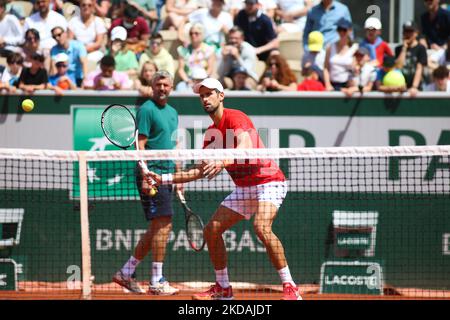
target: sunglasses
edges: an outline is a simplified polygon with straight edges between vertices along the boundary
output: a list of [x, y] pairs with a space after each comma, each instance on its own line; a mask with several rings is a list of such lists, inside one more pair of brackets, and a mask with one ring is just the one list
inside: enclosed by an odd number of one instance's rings
[[66, 64], [56, 64], [56, 67], [59, 68], [66, 68], [69, 66]]
[[277, 66], [279, 65], [275, 62], [271, 62], [273, 63], [269, 63], [269, 66]]
[[55, 40], [56, 39], [60, 37], [63, 33], [62, 31], [61, 33], [55, 34], [52, 36]]

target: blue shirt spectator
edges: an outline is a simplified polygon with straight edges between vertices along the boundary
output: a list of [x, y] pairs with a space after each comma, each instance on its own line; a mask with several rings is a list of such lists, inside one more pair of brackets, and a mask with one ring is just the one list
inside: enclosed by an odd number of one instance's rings
[[339, 40], [339, 36], [337, 32], [337, 22], [343, 18], [348, 21], [352, 22], [351, 14], [347, 6], [335, 0], [322, 0], [321, 3], [315, 6], [308, 12], [307, 19], [303, 35], [303, 43], [306, 51], [308, 42], [308, 36], [311, 31], [319, 31], [323, 34], [324, 38], [325, 47], [330, 44]]
[[68, 69], [67, 74], [70, 76], [75, 78], [78, 86], [80, 86], [83, 79], [85, 75], [83, 71], [86, 67], [86, 60], [87, 54], [86, 47], [80, 41], [74, 40], [69, 40], [67, 36], [67, 32], [61, 28], [57, 27], [52, 30], [53, 36], [58, 44], [51, 48], [50, 55], [53, 61], [58, 53], [65, 53], [69, 57], [68, 64]]
[[444, 9], [439, 6], [439, 0], [435, 0], [431, 1], [425, 1], [425, 4], [427, 7], [428, 12], [422, 14], [421, 19], [422, 34], [426, 37], [427, 44], [430, 49], [439, 49], [445, 46], [450, 35], [450, 12]]

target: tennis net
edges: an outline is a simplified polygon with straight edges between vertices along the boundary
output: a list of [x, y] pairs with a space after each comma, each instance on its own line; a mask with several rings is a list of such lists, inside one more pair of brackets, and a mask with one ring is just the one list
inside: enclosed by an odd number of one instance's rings
[[[135, 181], [136, 160], [174, 160], [188, 167], [205, 160], [233, 159], [238, 163], [256, 163], [262, 159], [274, 159], [287, 178], [288, 192], [273, 223], [273, 229], [283, 245], [290, 271], [302, 294], [308, 298], [334, 297], [369, 298], [385, 297], [414, 298], [446, 298], [450, 297], [450, 168], [450, 146], [420, 146], [412, 147], [322, 148], [223, 150], [124, 151], [87, 152], [16, 149], [0, 149], [0, 296], [63, 297], [86, 298], [116, 295], [125, 298], [136, 298], [111, 281], [112, 277], [127, 261], [148, 225], [144, 215]], [[277, 298], [281, 289], [279, 276], [269, 260], [265, 247], [255, 234], [252, 219], [241, 221], [223, 234], [228, 256], [228, 268], [231, 282], [238, 298]], [[168, 240], [163, 271], [171, 285], [181, 290], [178, 296], [187, 297], [193, 292], [207, 288], [215, 279], [207, 248], [198, 254], [190, 248], [187, 239], [182, 208], [174, 198], [173, 227]], [[207, 223], [221, 203], [236, 187], [225, 171], [211, 180], [203, 179], [184, 184], [187, 204]], [[143, 288], [147, 288], [151, 273], [152, 252], [137, 267], [136, 277]]]

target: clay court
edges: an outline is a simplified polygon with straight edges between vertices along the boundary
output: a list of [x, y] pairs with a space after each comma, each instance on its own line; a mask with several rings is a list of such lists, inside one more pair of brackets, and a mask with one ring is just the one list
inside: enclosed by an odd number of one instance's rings
[[[415, 288], [395, 288], [386, 286], [384, 289], [384, 295], [365, 295], [343, 294], [319, 294], [319, 285], [298, 285], [300, 291], [304, 300], [450, 300], [450, 291], [434, 290], [426, 290]], [[59, 283], [19, 282], [19, 291], [4, 291], [0, 292], [0, 300], [83, 300], [81, 288], [72, 290], [62, 289], [65, 284]], [[132, 294], [126, 292], [115, 284], [111, 284], [93, 285], [92, 291], [91, 300], [192, 300], [192, 295], [207, 288], [207, 286], [200, 286], [196, 285], [199, 289], [192, 288], [192, 284], [186, 283], [175, 283], [172, 285], [180, 290], [179, 294], [168, 296], [157, 296], [144, 294], [140, 295]], [[233, 290], [235, 299], [241, 301], [280, 300], [282, 293], [281, 287], [269, 285], [245, 290], [244, 286], [249, 284], [236, 283]], [[144, 282], [141, 286], [145, 288]]]

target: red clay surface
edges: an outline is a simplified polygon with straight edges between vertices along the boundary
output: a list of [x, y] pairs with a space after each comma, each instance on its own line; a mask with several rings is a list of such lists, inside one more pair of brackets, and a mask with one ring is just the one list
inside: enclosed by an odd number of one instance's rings
[[[450, 300], [450, 291], [438, 290], [426, 290], [414, 288], [398, 288], [386, 287], [383, 295], [378, 296], [370, 295], [321, 294], [317, 285], [299, 285], [300, 291], [304, 300], [443, 300], [441, 299]], [[83, 300], [81, 289], [68, 290], [62, 283], [22, 283], [19, 283], [19, 291], [0, 291], [0, 300]], [[158, 296], [145, 294], [139, 295], [124, 292], [118, 285], [111, 283], [112, 284], [94, 285], [92, 288], [91, 300], [191, 300], [194, 293], [200, 292], [206, 289], [206, 287], [194, 288], [187, 288], [186, 284], [171, 284], [180, 289], [179, 294], [170, 296]], [[282, 295], [281, 286], [272, 286], [268, 285], [255, 289], [234, 289], [235, 300], [280, 300]]]

